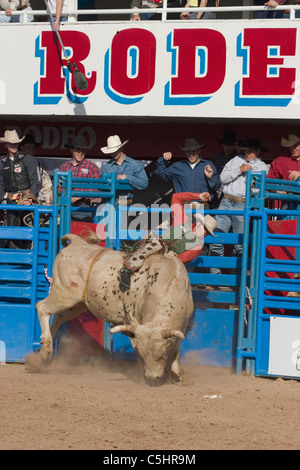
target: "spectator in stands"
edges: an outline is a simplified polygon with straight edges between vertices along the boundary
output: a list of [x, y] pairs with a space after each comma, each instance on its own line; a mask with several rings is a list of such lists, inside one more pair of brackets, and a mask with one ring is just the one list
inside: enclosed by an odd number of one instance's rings
[[[239, 149], [243, 152], [236, 156], [226, 164], [220, 176], [223, 187], [223, 198], [219, 206], [219, 210], [230, 211], [239, 211], [244, 210], [245, 202], [246, 178], [246, 174], [248, 170], [259, 171], [267, 171], [268, 167], [259, 157], [261, 152], [266, 152], [267, 148], [261, 145], [259, 139], [247, 138], [245, 142], [240, 144]], [[216, 215], [217, 227], [215, 232], [228, 233], [232, 227], [233, 233], [243, 233], [244, 217], [239, 215], [225, 215]], [[224, 256], [224, 244], [210, 244], [210, 256]], [[242, 256], [242, 245], [236, 244], [233, 249], [233, 256]], [[221, 274], [220, 268], [210, 268], [210, 272], [214, 274]]]
[[[95, 0], [78, 0], [78, 10], [91, 10], [95, 9]], [[97, 15], [91, 14], [83, 14], [85, 13], [78, 15], [78, 21], [93, 21], [97, 20]]]
[[[290, 130], [287, 138], [282, 137], [281, 141], [281, 145], [286, 148], [289, 148], [290, 156], [281, 156], [272, 161], [269, 170], [267, 174], [267, 178], [279, 179], [295, 181], [300, 177], [300, 130]], [[296, 204], [293, 200], [288, 203], [283, 203], [281, 208], [285, 210], [289, 208], [291, 210], [296, 209]]]
[[256, 11], [254, 14], [254, 18], [257, 19], [272, 18], [274, 13], [272, 10], [268, 9], [267, 8], [266, 4], [265, 6], [266, 0], [253, 0], [253, 4], [256, 6], [263, 6], [265, 7], [264, 10]]
[[[135, 9], [138, 8], [153, 8], [151, 9], [157, 8], [162, 5], [162, 0], [132, 0], [131, 8]], [[141, 16], [137, 13], [132, 14], [132, 21], [149, 20], [150, 20], [154, 17], [155, 13], [156, 12], [151, 12], [147, 13], [143, 13]]]
[[[146, 8], [153, 9], [162, 7], [163, 0], [132, 0], [131, 8]], [[148, 20], [161, 20], [161, 14], [156, 13], [154, 9], [150, 13], [144, 13], [140, 16], [137, 12], [131, 16], [133, 21]], [[167, 5], [168, 8], [180, 8], [182, 5], [182, 0], [168, 0]], [[167, 16], [168, 19], [178, 19], [178, 13], [172, 14], [169, 13]]]
[[[41, 189], [42, 185], [38, 165], [35, 159], [32, 155], [23, 153], [18, 150], [20, 143], [25, 139], [24, 135], [21, 139], [16, 130], [6, 130], [0, 141], [7, 148], [7, 155], [3, 157], [0, 163], [0, 202], [4, 199], [5, 194], [7, 193], [7, 204], [14, 204], [31, 205]], [[7, 226], [19, 226], [23, 225], [23, 218], [27, 213], [23, 211], [7, 211]], [[28, 248], [28, 243], [23, 241], [14, 241], [9, 244], [13, 247], [22, 248]]]
[[217, 139], [222, 146], [222, 152], [218, 153], [213, 156], [211, 161], [215, 166], [218, 173], [220, 175], [226, 163], [230, 160], [236, 155], [237, 149], [237, 141], [236, 134], [230, 131], [226, 131], [222, 139]]
[[[87, 149], [89, 149], [85, 137], [75, 136], [71, 144], [66, 142], [65, 147], [69, 149], [72, 156], [70, 160], [61, 165], [60, 171], [72, 171], [73, 177], [84, 178], [101, 178], [101, 171], [95, 163], [85, 159]], [[80, 207], [90, 207], [91, 204], [100, 202], [100, 200], [96, 198], [80, 197], [72, 197], [71, 200], [73, 206]], [[88, 212], [73, 212], [72, 216], [72, 220], [82, 221], [83, 222], [92, 222], [93, 220], [92, 214]], [[78, 189], [82, 191], [86, 189]]]
[[67, 16], [62, 16], [62, 12], [66, 11], [67, 5], [66, 0], [47, 0], [49, 8], [50, 8], [51, 12], [55, 10], [56, 14], [55, 15], [53, 27], [55, 30], [59, 30], [60, 24], [60, 22], [67, 21]]
[[[280, 5], [280, 6], [285, 5], [289, 5], [293, 2], [290, 0], [270, 0], [264, 3], [265, 6], [275, 8]], [[289, 18], [290, 15], [290, 11], [279, 10], [274, 12], [273, 13], [272, 17], [275, 18]], [[300, 12], [299, 10], [295, 12], [295, 17], [298, 18], [300, 17]], [[295, 0], [295, 4], [300, 4], [300, 0]]]
[[[13, 23], [17, 22], [24, 23], [24, 15], [12, 15], [13, 12], [19, 10], [26, 10], [26, 14], [33, 10], [32, 9], [29, 0], [0, 0], [0, 11], [5, 11], [5, 15], [0, 15], [0, 23], [9, 23], [9, 22]], [[34, 15], [28, 15], [27, 20], [28, 22], [32, 22], [34, 19]]]
[[208, 192], [206, 192], [199, 194], [187, 192], [189, 193], [174, 193], [172, 197], [171, 206], [173, 222], [171, 227], [163, 232], [162, 238], [166, 240], [170, 240], [173, 244], [172, 248], [177, 254], [183, 263], [187, 264], [199, 256], [202, 252], [204, 241], [204, 237], [209, 234], [214, 236], [214, 230], [216, 226], [216, 222], [213, 217], [198, 212], [194, 214], [192, 221], [190, 221], [190, 217], [184, 212], [184, 205], [196, 199], [205, 203], [210, 200], [210, 196]]
[[187, 159], [171, 164], [172, 154], [171, 152], [166, 152], [157, 160], [157, 175], [164, 180], [173, 180], [174, 191], [177, 193], [184, 192], [190, 192], [199, 193], [208, 192], [211, 198], [213, 198], [220, 185], [220, 178], [215, 167], [211, 162], [200, 157], [201, 150], [207, 145], [205, 144], [200, 144], [195, 138], [187, 138], [185, 141], [184, 147], [180, 147], [185, 153]]
[[[126, 140], [123, 143], [118, 135], [112, 135], [107, 140], [107, 146], [101, 148], [101, 151], [105, 154], [110, 156], [112, 158], [106, 163], [105, 163], [102, 169], [103, 173], [116, 173], [116, 178], [119, 180], [127, 180], [132, 187], [138, 189], [146, 189], [148, 185], [148, 177], [141, 163], [129, 157], [123, 152], [123, 147], [130, 141]], [[118, 196], [122, 199], [127, 199], [126, 204], [132, 201], [132, 194], [127, 191], [122, 192], [118, 190]]]
[[[38, 198], [41, 203], [46, 205], [50, 205], [52, 198], [52, 187], [53, 189], [52, 181], [47, 171], [43, 167], [41, 163], [37, 161], [40, 173], [42, 185], [41, 192], [40, 190]], [[26, 134], [24, 140], [20, 144], [20, 149], [23, 153], [31, 155], [35, 157], [36, 153], [36, 149], [40, 144], [35, 141], [35, 137], [31, 134]]]
[[[206, 12], [200, 11], [198, 12], [182, 12], [180, 16], [180, 19], [186, 20], [187, 19], [205, 19], [203, 20], [210, 19], [216, 19], [216, 13], [214, 12]], [[219, 7], [219, 0], [187, 0], [185, 7], [186, 8], [197, 7], [201, 8], [212, 7]]]
[[[226, 163], [234, 157], [237, 153], [237, 141], [235, 132], [228, 131], [224, 133], [223, 139], [218, 140], [222, 147], [222, 152], [218, 153], [213, 156], [211, 161], [215, 166], [218, 173], [220, 175]], [[214, 209], [218, 207], [223, 195], [221, 185], [217, 192], [216, 196], [210, 205], [210, 209]]]

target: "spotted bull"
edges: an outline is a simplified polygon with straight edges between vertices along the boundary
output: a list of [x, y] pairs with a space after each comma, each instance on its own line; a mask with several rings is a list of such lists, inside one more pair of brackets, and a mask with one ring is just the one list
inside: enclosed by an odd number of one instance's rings
[[[65, 247], [58, 253], [53, 266], [53, 281], [50, 292], [47, 298], [37, 303], [37, 310], [42, 331], [41, 348], [41, 357], [46, 360], [52, 355], [52, 341], [63, 322], [73, 319], [87, 309], [100, 319], [113, 325], [111, 333], [121, 332], [128, 335], [146, 378], [152, 380], [165, 378], [170, 375], [177, 381], [181, 379], [178, 361], [180, 342], [185, 336], [193, 310], [193, 303], [191, 289], [186, 269], [182, 263], [174, 254], [157, 252], [147, 257], [143, 255], [133, 259], [142, 258], [141, 266], [131, 272], [129, 285], [125, 290], [120, 282], [120, 273], [124, 268], [126, 257], [125, 253], [93, 245], [75, 235], [64, 235], [62, 242]], [[50, 328], [49, 323], [51, 315], [54, 315]]]

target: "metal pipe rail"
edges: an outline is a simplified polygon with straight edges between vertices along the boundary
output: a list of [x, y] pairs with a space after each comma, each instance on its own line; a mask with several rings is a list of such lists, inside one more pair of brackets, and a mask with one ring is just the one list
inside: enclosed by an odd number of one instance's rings
[[[298, 181], [275, 180], [266, 178], [266, 172], [247, 172], [243, 252], [242, 262], [238, 338], [236, 357], [236, 373], [241, 374], [244, 360], [247, 370], [252, 374], [262, 374], [261, 366], [262, 346], [267, 341], [264, 337], [266, 332], [262, 324], [270, 323], [270, 314], [263, 313], [265, 308], [282, 309], [296, 311], [299, 305], [299, 299], [276, 295], [267, 295], [266, 291], [299, 291], [300, 282], [294, 278], [270, 277], [267, 273], [295, 273], [299, 272], [300, 261], [297, 252], [300, 243], [299, 222], [297, 226], [297, 233], [293, 235], [268, 232], [268, 222], [273, 216], [288, 217], [299, 220], [300, 216], [299, 204], [300, 200]], [[253, 221], [252, 235], [253, 239], [251, 254], [251, 271], [249, 289], [252, 301], [246, 314], [246, 295], [242, 295], [247, 287], [247, 276], [248, 240], [250, 232], [249, 220]], [[272, 259], [267, 256], [267, 247], [294, 247], [296, 251], [295, 259]], [[282, 210], [266, 209], [265, 202], [269, 199], [275, 199], [298, 202], [298, 210]], [[290, 194], [279, 194], [271, 191], [290, 191]], [[250, 194], [253, 183], [258, 192]]]
[[[197, 7], [187, 8], [183, 7], [171, 8], [167, 8], [167, 0], [164, 0], [162, 7], [156, 8], [128, 8], [94, 9], [90, 10], [88, 9], [80, 10], [76, 8], [76, 0], [74, 2], [74, 8], [69, 7], [62, 15], [69, 17], [67, 22], [73, 23], [77, 21], [76, 15], [93, 15], [97, 16], [98, 14], [105, 15], [130, 15], [154, 12], [160, 15], [161, 17], [160, 21], [164, 22], [169, 21], [182, 21], [178, 16], [178, 20], [168, 20], [167, 15], [169, 13], [178, 13], [179, 15], [183, 12], [214, 12], [219, 13], [242, 12], [273, 11], [285, 11], [290, 10], [290, 16], [289, 20], [295, 19], [295, 12], [300, 10], [300, 5], [280, 5], [275, 8], [262, 6], [249, 6], [209, 7]], [[25, 10], [19, 10], [12, 13], [13, 16], [24, 16], [24, 22], [28, 23], [27, 18], [32, 15], [37, 16], [47, 16], [47, 10], [33, 10], [28, 12]], [[0, 16], [5, 15], [5, 11], [0, 11]], [[6, 24], [0, 22], [0, 26]], [[121, 20], [124, 21], [131, 21], [131, 17], [129, 20]], [[197, 19], [188, 21], [199, 21]], [[51, 12], [55, 15], [55, 11]], [[245, 21], [244, 17], [241, 21]], [[228, 21], [227, 19], [220, 21]], [[237, 18], [235, 21], [239, 21]]]

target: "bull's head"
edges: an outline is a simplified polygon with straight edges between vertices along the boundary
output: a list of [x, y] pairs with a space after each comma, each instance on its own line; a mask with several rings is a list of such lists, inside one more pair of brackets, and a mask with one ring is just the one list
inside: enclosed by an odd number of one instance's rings
[[152, 380], [162, 379], [164, 376], [167, 364], [173, 360], [171, 356], [176, 342], [185, 338], [184, 334], [178, 330], [156, 328], [143, 325], [119, 325], [110, 329], [111, 334], [121, 332], [129, 336], [133, 347], [138, 357], [142, 361], [144, 368], [144, 374], [147, 379]]

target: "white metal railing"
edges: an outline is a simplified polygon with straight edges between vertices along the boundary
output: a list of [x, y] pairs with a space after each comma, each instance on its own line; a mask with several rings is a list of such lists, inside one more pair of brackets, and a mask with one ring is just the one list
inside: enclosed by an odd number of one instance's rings
[[[131, 21], [132, 14], [139, 14], [152, 12], [160, 15], [163, 22], [168, 21], [177, 21], [177, 20], [168, 20], [167, 15], [169, 13], [178, 13], [178, 22], [180, 20], [180, 13], [185, 12], [214, 12], [219, 13], [242, 12], [250, 12], [266, 11], [270, 12], [290, 10], [290, 16], [287, 20], [291, 20], [295, 19], [295, 11], [300, 10], [300, 5], [282, 5], [275, 8], [262, 6], [248, 6], [212, 7], [198, 8], [194, 7], [190, 8], [180, 7], [175, 8], [167, 7], [167, 0], [163, 0], [163, 4], [162, 7], [156, 8], [129, 8], [123, 9], [119, 8], [109, 9], [83, 9], [79, 10], [76, 8], [77, 0], [70, 2], [74, 5], [69, 5], [67, 9], [63, 11], [63, 16], [67, 17], [69, 22], [77, 22], [77, 15], [93, 15], [97, 16], [98, 14], [105, 15], [130, 15], [130, 19], [121, 21]], [[24, 16], [24, 23], [28, 23], [28, 16], [48, 16], [46, 10], [35, 10], [29, 11], [25, 10], [13, 11], [12, 16]], [[5, 10], [0, 10], [0, 16], [5, 14]], [[192, 19], [188, 21], [200, 21]], [[7, 23], [0, 23], [0, 26]], [[55, 11], [51, 12], [55, 15]]]

